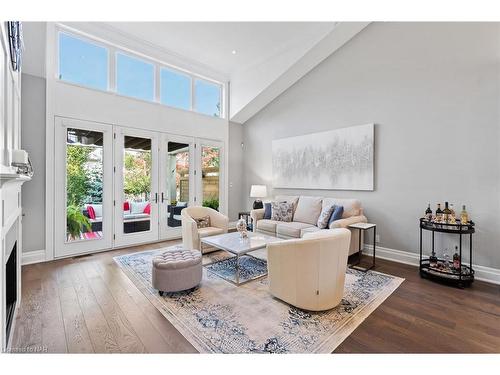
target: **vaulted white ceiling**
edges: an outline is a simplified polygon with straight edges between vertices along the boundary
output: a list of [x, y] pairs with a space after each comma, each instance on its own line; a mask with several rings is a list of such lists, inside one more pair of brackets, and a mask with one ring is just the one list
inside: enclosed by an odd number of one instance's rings
[[330, 22], [187, 22], [110, 22], [104, 24], [120, 32], [143, 40], [160, 47], [172, 53], [208, 66], [230, 78], [236, 73], [267, 60], [278, 54], [301, 45], [312, 45], [332, 30], [335, 24]]
[[[345, 22], [341, 23], [331, 22], [94, 22], [79, 22], [66, 25], [139, 52], [160, 54], [162, 61], [216, 79], [230, 82], [230, 106], [229, 119], [236, 122], [244, 123], [327, 57], [340, 48], [364, 28], [369, 23]], [[23, 22], [24, 28], [26, 51], [22, 70], [29, 74], [43, 76], [45, 71], [45, 22]]]

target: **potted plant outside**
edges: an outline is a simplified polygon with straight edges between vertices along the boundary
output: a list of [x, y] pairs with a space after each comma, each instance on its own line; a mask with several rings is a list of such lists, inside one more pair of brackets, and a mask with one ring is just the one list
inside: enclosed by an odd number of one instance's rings
[[91, 231], [91, 224], [89, 220], [83, 213], [81, 209], [77, 206], [73, 205], [69, 205], [67, 208], [67, 216], [66, 221], [67, 229], [67, 233], [70, 240], [75, 240], [79, 238], [79, 236], [83, 229], [86, 229], [87, 231]]

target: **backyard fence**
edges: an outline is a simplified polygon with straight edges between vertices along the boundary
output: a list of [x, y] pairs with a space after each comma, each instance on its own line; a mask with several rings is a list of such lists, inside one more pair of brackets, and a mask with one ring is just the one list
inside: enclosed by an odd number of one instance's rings
[[[203, 200], [212, 199], [218, 199], [219, 195], [219, 167], [212, 167], [210, 168], [204, 168], [202, 177], [203, 195]], [[179, 182], [180, 196], [180, 201], [185, 202], [189, 201], [189, 178], [186, 171], [186, 173], [180, 173], [181, 177]]]

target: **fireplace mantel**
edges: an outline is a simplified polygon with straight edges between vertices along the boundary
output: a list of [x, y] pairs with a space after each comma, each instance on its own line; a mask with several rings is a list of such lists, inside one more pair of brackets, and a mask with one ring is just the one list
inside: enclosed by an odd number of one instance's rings
[[22, 185], [23, 183], [31, 180], [31, 177], [13, 172], [11, 173], [1, 173], [0, 176], [0, 187], [3, 187], [4, 185], [11, 184], [18, 184]]
[[20, 197], [22, 184], [31, 180], [31, 177], [24, 175], [13, 173], [0, 173], [1, 201], [2, 212], [0, 231], [3, 238], [10, 228], [22, 214], [21, 209], [21, 202]]

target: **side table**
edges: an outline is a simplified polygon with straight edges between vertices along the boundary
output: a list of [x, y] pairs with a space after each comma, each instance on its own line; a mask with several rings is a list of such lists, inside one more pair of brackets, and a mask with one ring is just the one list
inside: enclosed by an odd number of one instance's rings
[[[357, 263], [350, 265], [351, 268], [364, 272], [366, 272], [371, 269], [375, 267], [375, 263], [376, 241], [376, 224], [370, 223], [357, 223], [349, 225], [348, 224], [348, 228], [357, 229], [359, 230], [359, 245], [357, 259]], [[361, 237], [361, 232], [368, 230], [373, 228], [373, 245], [372, 264], [370, 267], [366, 268], [359, 266], [361, 258], [362, 250]]]

